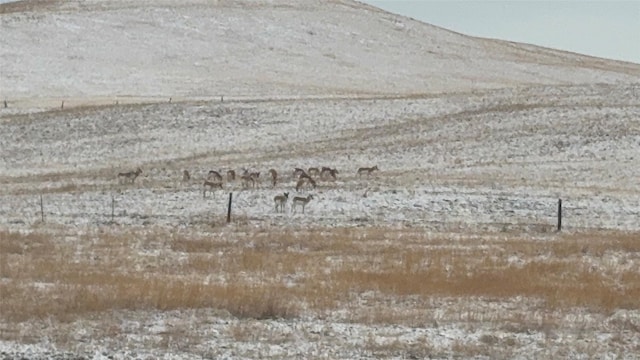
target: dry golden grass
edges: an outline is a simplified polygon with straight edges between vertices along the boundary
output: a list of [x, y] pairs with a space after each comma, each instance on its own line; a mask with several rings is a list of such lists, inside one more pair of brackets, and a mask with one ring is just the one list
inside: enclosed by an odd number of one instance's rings
[[[268, 229], [235, 231], [223, 228], [219, 233], [196, 233], [150, 229], [113, 230], [105, 227], [82, 235], [71, 235], [64, 229], [37, 231], [28, 234], [0, 231], [0, 320], [7, 322], [53, 317], [63, 321], [110, 310], [161, 310], [211, 308], [225, 310], [239, 318], [264, 319], [297, 317], [306, 312], [320, 314], [346, 308], [366, 295], [369, 309], [355, 315], [349, 320], [368, 323], [409, 323], [417, 321], [411, 314], [411, 307], [419, 307], [434, 299], [487, 299], [491, 301], [508, 301], [517, 297], [540, 303], [547, 309], [587, 308], [595, 312], [608, 313], [616, 309], [636, 309], [640, 307], [639, 233], [551, 234], [540, 240], [516, 234], [507, 238], [484, 235], [466, 237], [426, 234], [414, 230], [380, 229], [306, 229], [294, 230]], [[504, 313], [503, 318], [517, 324], [520, 320]]]

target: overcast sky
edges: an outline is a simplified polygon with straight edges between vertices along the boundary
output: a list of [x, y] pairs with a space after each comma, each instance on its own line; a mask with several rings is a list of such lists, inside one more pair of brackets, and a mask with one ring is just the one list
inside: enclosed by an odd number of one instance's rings
[[435, 25], [469, 35], [522, 42], [602, 57], [640, 63], [640, 0], [617, 1], [613, 0], [589, 1], [576, 0], [570, 1], [503, 1], [470, 0], [464, 1], [422, 0], [360, 0], [377, 7]]

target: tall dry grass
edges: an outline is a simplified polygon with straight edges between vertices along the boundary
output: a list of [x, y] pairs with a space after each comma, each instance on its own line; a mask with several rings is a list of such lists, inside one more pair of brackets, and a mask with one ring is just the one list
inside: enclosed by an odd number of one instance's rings
[[49, 317], [72, 319], [91, 313], [113, 310], [207, 308], [223, 309], [240, 318], [292, 318], [307, 312], [320, 314], [346, 308], [366, 295], [374, 305], [380, 321], [393, 322], [393, 299], [428, 303], [433, 298], [465, 298], [499, 300], [522, 298], [538, 301], [550, 309], [582, 307], [601, 312], [609, 312], [615, 309], [636, 309], [640, 307], [640, 234], [615, 233], [550, 235], [543, 239], [534, 239], [518, 235], [506, 238], [474, 236], [467, 237], [425, 234], [416, 231], [381, 229], [314, 229], [286, 230], [274, 229], [206, 234], [149, 229], [113, 231], [107, 228], [81, 235], [71, 235], [66, 231], [20, 233], [0, 230], [0, 318], [4, 321], [19, 321]]

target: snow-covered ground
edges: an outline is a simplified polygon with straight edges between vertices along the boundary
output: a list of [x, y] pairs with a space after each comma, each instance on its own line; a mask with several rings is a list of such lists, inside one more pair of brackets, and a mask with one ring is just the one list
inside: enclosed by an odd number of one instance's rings
[[[450, 225], [493, 229], [555, 226], [558, 199], [563, 199], [566, 228], [640, 230], [640, 183], [640, 107], [636, 85], [601, 86], [547, 87], [421, 98], [357, 100], [347, 99], [322, 100], [195, 102], [114, 106], [9, 117], [0, 124], [4, 156], [0, 161], [4, 185], [1, 192], [0, 213], [6, 223], [28, 227], [39, 220], [39, 194], [44, 193], [45, 213], [49, 222], [73, 225], [102, 224], [111, 221], [112, 197], [117, 222], [124, 224], [156, 224], [170, 226], [187, 226], [226, 213], [227, 192], [235, 192], [234, 213], [261, 223], [283, 225], [304, 223], [331, 226], [397, 224], [441, 228]], [[337, 167], [337, 181], [318, 180], [318, 188], [301, 190], [298, 195], [315, 194], [305, 214], [276, 214], [272, 197], [283, 192], [295, 193], [294, 167]], [[259, 188], [244, 189], [238, 181], [225, 183], [225, 189], [203, 198], [202, 182], [209, 170], [241, 172], [243, 168], [262, 172]], [[144, 171], [134, 185], [120, 185], [116, 173], [139, 168]], [[377, 165], [381, 169], [370, 176], [356, 176], [358, 167]], [[276, 168], [281, 178], [275, 187], [270, 184], [267, 170]], [[183, 169], [189, 170], [193, 179], [188, 183], [181, 182]]]
[[277, 96], [434, 93], [540, 84], [624, 83], [640, 81], [640, 71], [637, 65], [508, 42], [468, 37], [349, 0], [253, 0], [123, 1], [86, 0], [76, 1], [5, 4], [6, 12], [1, 15], [0, 64], [2, 79], [0, 99], [7, 99], [14, 106], [59, 106], [63, 99], [70, 105], [76, 103], [108, 103], [142, 99], [217, 98], [221, 96], [273, 97]]
[[[78, 358], [101, 359], [244, 359], [248, 358], [307, 359], [398, 359], [449, 358], [481, 359], [512, 358], [516, 359], [589, 358], [594, 356], [600, 358], [637, 359], [638, 336], [633, 330], [617, 331], [621, 324], [628, 324], [628, 330], [638, 326], [640, 320], [634, 312], [621, 310], [609, 317], [580, 313], [567, 316], [538, 314], [526, 316], [535, 319], [531, 325], [515, 325], [502, 320], [501, 312], [506, 308], [523, 306], [515, 303], [491, 303], [459, 315], [459, 322], [454, 325], [441, 325], [452, 302], [443, 301], [423, 310], [432, 320], [427, 324], [416, 324], [412, 326], [390, 325], [371, 325], [325, 319], [265, 320], [239, 320], [227, 313], [212, 311], [169, 311], [160, 316], [156, 313], [128, 312], [116, 315], [122, 321], [116, 325], [118, 337], [101, 338], [97, 336], [104, 327], [99, 320], [88, 320], [54, 327], [44, 324], [24, 324], [20, 331], [26, 334], [30, 331], [38, 331], [48, 338], [68, 338], [75, 346], [70, 350], [64, 351], [47, 342], [35, 345], [23, 345], [0, 341], [0, 349], [30, 359], [74, 359]], [[594, 327], [599, 328], [599, 321], [609, 330], [592, 337]], [[549, 322], [564, 322], [561, 332], [557, 332]]]
[[[101, 229], [145, 226], [205, 234], [219, 230], [225, 221], [228, 193], [233, 192], [233, 231], [277, 231], [281, 229], [379, 227], [470, 237], [493, 234], [537, 237], [555, 231], [558, 198], [563, 200], [564, 231], [607, 231], [640, 232], [640, 66], [526, 45], [467, 37], [351, 1], [226, 1], [85, 1], [20, 2], [0, 5], [0, 97], [8, 106], [0, 106], [0, 229], [23, 232], [48, 231], [55, 235]], [[160, 358], [421, 358], [427, 356], [453, 357], [578, 358], [588, 356], [633, 358], [640, 345], [637, 309], [616, 309], [609, 314], [571, 311], [528, 313], [538, 305], [531, 299], [434, 299], [426, 317], [430, 323], [372, 324], [352, 319], [349, 308], [326, 316], [307, 315], [287, 320], [242, 320], [214, 309], [116, 312], [65, 323], [51, 320], [0, 324], [0, 359], [13, 357]], [[249, 169], [262, 172], [256, 189], [225, 181], [224, 189], [203, 197], [202, 182], [211, 169], [220, 171]], [[326, 166], [338, 169], [337, 181], [318, 180], [318, 188], [296, 191], [292, 169]], [[290, 201], [285, 214], [275, 212], [273, 197], [286, 191], [292, 196], [315, 195], [302, 214], [292, 212]], [[505, 323], [502, 314], [517, 317], [520, 311], [533, 326], [513, 331]], [[140, 167], [143, 172], [134, 184], [119, 184], [117, 174]], [[359, 178], [355, 170], [376, 165], [380, 170]], [[281, 175], [274, 187], [267, 176], [272, 167]], [[544, 326], [551, 316], [559, 327], [552, 331]], [[190, 182], [182, 182], [183, 169], [192, 173]], [[43, 200], [45, 223], [41, 223], [40, 196]], [[454, 319], [450, 315], [461, 308], [466, 312]], [[187, 331], [196, 341], [178, 338]]]

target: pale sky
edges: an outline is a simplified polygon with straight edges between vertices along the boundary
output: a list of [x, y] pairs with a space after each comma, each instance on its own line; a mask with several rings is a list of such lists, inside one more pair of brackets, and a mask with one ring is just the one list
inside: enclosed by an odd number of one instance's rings
[[640, 63], [640, 0], [617, 1], [613, 0], [589, 1], [574, 0], [570, 1], [493, 1], [469, 0], [465, 1], [453, 0], [360, 0], [391, 12], [411, 17], [418, 20], [468, 35], [500, 39], [527, 43], [601, 57]]
[[[640, 0], [601, 0], [597, 1], [581, 0], [544, 0], [537, 1], [513, 0], [359, 0], [391, 12], [411, 17], [418, 20], [468, 35], [522, 42], [595, 56], [613, 59], [629, 61], [640, 64]], [[1, 3], [15, 0], [0, 0]]]

